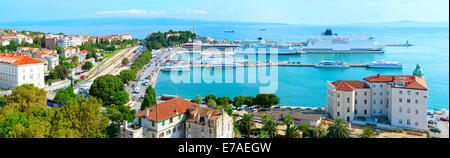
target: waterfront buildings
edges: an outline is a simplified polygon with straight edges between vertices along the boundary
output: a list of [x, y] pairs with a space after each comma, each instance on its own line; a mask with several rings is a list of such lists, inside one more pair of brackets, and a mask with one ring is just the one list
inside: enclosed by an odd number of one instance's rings
[[57, 42], [57, 45], [61, 47], [61, 48], [76, 47], [82, 45], [83, 42], [88, 41], [86, 40], [88, 39], [84, 40], [84, 37], [80, 35], [76, 35], [78, 36], [66, 36], [61, 40]]
[[208, 108], [196, 108], [190, 112], [187, 120], [186, 121], [186, 138], [234, 138], [233, 125], [233, 118], [226, 113], [225, 113], [223, 109], [219, 110], [216, 110]]
[[[199, 105], [191, 102], [179, 97], [175, 98], [152, 106], [135, 114], [136, 119], [134, 123], [129, 124], [125, 121], [120, 128], [120, 138], [174, 138], [195, 137], [230, 137], [229, 129], [233, 129], [232, 123], [233, 123], [229, 116], [218, 111], [206, 108], [199, 108]], [[193, 131], [206, 127], [202, 126], [205, 120], [209, 120], [207, 131], [211, 130], [211, 134], [203, 135], [199, 132], [198, 135], [193, 135]], [[195, 119], [202, 119], [198, 123]], [[187, 136], [186, 133], [192, 134]], [[185, 126], [190, 126], [190, 128]]]
[[[353, 120], [372, 121], [376, 123], [389, 124], [394, 127], [398, 128], [413, 129], [424, 131], [427, 130], [427, 123], [426, 114], [428, 95], [426, 82], [420, 74], [416, 73], [413, 75], [377, 75], [364, 78], [363, 81], [356, 81], [342, 80], [331, 82], [327, 82], [327, 106], [329, 115], [333, 118], [340, 118], [348, 122], [352, 122]], [[414, 72], [421, 72], [419, 65], [419, 69]]]
[[16, 54], [0, 53], [0, 88], [5, 89], [9, 89], [7, 88], [13, 89], [18, 86], [27, 83], [31, 83], [40, 88], [44, 87], [44, 62], [30, 57], [31, 56], [18, 55]]

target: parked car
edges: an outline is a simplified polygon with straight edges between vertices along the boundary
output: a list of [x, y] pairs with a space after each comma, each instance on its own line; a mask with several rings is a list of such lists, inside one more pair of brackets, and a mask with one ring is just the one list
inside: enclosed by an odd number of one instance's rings
[[443, 121], [449, 121], [449, 118], [447, 117], [441, 117], [440, 120]]
[[436, 124], [436, 122], [432, 120], [428, 120], [428, 123], [431, 124]]
[[430, 129], [431, 132], [440, 133], [441, 132], [440, 129], [439, 129], [435, 127], [431, 128]]

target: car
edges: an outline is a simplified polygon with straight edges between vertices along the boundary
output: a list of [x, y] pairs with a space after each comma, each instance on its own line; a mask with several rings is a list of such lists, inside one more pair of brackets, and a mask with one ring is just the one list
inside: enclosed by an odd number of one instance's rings
[[447, 117], [441, 117], [440, 120], [443, 121], [449, 121], [449, 118]]
[[436, 122], [432, 120], [428, 120], [428, 124], [436, 124]]
[[440, 129], [433, 127], [434, 128], [430, 128], [431, 133], [432, 132], [439, 133], [441, 132]]

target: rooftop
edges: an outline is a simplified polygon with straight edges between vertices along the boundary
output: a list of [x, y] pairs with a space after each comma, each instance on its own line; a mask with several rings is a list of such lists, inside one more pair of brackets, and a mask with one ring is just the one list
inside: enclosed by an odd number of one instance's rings
[[338, 80], [331, 83], [336, 87], [336, 90], [347, 91], [353, 91], [355, 89], [370, 88], [361, 81], [353, 80]]
[[[147, 118], [148, 120], [152, 120], [158, 122], [169, 118], [186, 112], [191, 106], [198, 107], [199, 105], [186, 100], [180, 97], [179, 97], [163, 102], [159, 103], [139, 112], [136, 113], [135, 116], [143, 118]], [[148, 111], [148, 115], [146, 116], [147, 111]]]
[[364, 78], [365, 81], [370, 82], [403, 82], [405, 83], [403, 87], [406, 88], [412, 89], [416, 89], [427, 90], [427, 86], [425, 80], [422, 78], [417, 76], [409, 75], [374, 75], [376, 76], [372, 76]]
[[42, 61], [32, 58], [28, 56], [18, 55], [16, 54], [0, 53], [0, 63], [3, 63], [15, 65], [23, 65], [30, 64], [43, 63]]

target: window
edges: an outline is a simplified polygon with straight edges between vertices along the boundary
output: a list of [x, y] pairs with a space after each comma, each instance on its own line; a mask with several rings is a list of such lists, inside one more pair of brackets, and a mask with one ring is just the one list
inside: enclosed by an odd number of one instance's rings
[[376, 94], [376, 92], [373, 92], [374, 97]]
[[155, 123], [156, 122], [152, 121], [152, 127], [155, 127]]
[[179, 120], [181, 120], [181, 114], [179, 114], [178, 118], [179, 116]]
[[407, 103], [410, 103], [410, 99], [407, 99]]
[[187, 124], [189, 125], [188, 128], [191, 128], [191, 124]]
[[399, 123], [400, 124], [402, 124], [402, 120], [400, 118]]
[[355, 114], [357, 114], [357, 109], [355, 109]]
[[172, 133], [175, 133], [176, 131], [176, 127], [174, 127], [172, 131]]
[[212, 130], [210, 128], [209, 130], [209, 134], [212, 134]]
[[399, 107], [399, 112], [402, 112], [402, 107]]
[[389, 95], [389, 92], [387, 92], [386, 95]]
[[383, 100], [380, 100], [380, 104], [383, 104]]
[[364, 96], [367, 96], [367, 92], [364, 92]]
[[162, 126], [166, 125], [165, 124], [165, 120], [162, 121]]
[[160, 133], [159, 136], [161, 138], [165, 137], [164, 136], [164, 132], [162, 133]]
[[416, 95], [419, 95], [419, 92], [416, 92]]
[[418, 100], [416, 99], [415, 98], [415, 103], [418, 104]]
[[367, 100], [364, 100], [364, 104], [367, 104]]
[[170, 129], [166, 131], [167, 136], [168, 135], [171, 134], [171, 130]]
[[367, 115], [367, 110], [364, 110], [364, 114]]
[[399, 98], [399, 102], [402, 102], [402, 98]]
[[355, 100], [355, 104], [357, 104], [357, 100]]
[[347, 122], [350, 122], [350, 117], [347, 117]]
[[382, 83], [381, 85], [380, 83], [380, 87], [383, 87]]
[[376, 100], [373, 100], [373, 104], [376, 104]]
[[409, 115], [410, 111], [410, 108], [407, 108], [407, 112]]
[[401, 91], [400, 89], [399, 94], [402, 94], [402, 90]]
[[383, 112], [383, 110], [381, 110], [380, 109], [379, 114], [382, 114]]
[[380, 91], [380, 95], [383, 95], [382, 91], [381, 93]]
[[373, 86], [374, 87], [376, 87], [375, 83]]
[[179, 125], [178, 127], [178, 131], [181, 131], [182, 129], [182, 125]]
[[347, 108], [347, 112], [350, 112], [350, 108], [348, 106]]
[[355, 90], [355, 95], [356, 97], [357, 93]]
[[407, 123], [407, 125], [410, 125], [410, 120], [408, 118]]
[[416, 116], [417, 115], [419, 114], [419, 113], [417, 109], [415, 111]]
[[374, 111], [371, 113], [376, 114], [376, 110], [372, 110]]
[[410, 95], [410, 91], [408, 89], [407, 94]]
[[347, 97], [347, 103], [350, 103], [350, 99], [351, 98]]
[[340, 116], [340, 112], [337, 112], [337, 116], [339, 117]]
[[337, 106], [339, 107], [340, 106], [340, 102], [337, 102]]
[[338, 99], [340, 96], [340, 94], [337, 94]]
[[415, 126], [418, 126], [418, 122], [415, 122]]
[[173, 121], [173, 118], [170, 118], [169, 124], [170, 123], [174, 122]]
[[155, 133], [152, 133], [152, 138], [156, 138], [156, 137]]

